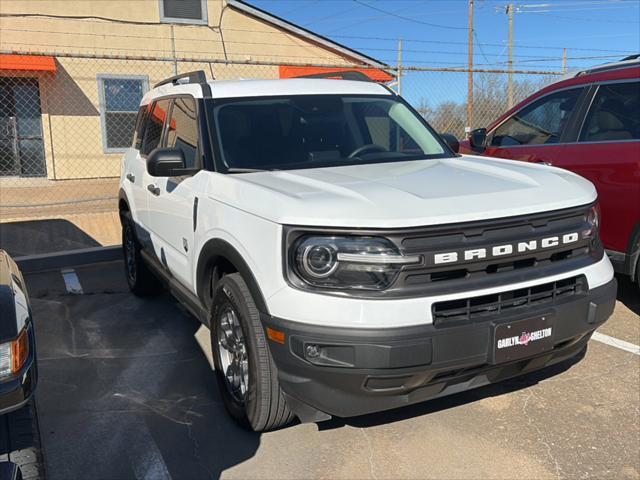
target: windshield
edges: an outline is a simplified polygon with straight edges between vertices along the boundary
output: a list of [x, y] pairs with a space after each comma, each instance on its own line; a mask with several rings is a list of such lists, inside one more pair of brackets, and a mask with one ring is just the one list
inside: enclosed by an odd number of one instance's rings
[[448, 157], [452, 154], [418, 116], [403, 103], [393, 97], [326, 95], [300, 96], [225, 100], [215, 103], [214, 114], [221, 156], [228, 171], [279, 170], [411, 160]]

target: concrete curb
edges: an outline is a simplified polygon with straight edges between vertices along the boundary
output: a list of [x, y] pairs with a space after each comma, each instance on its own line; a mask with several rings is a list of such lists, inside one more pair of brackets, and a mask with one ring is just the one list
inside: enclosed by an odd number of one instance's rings
[[84, 265], [95, 263], [112, 261], [122, 259], [122, 252], [121, 245], [115, 245], [106, 247], [96, 247], [43, 254], [23, 256], [14, 258], [14, 260], [23, 273], [28, 273], [47, 270]]

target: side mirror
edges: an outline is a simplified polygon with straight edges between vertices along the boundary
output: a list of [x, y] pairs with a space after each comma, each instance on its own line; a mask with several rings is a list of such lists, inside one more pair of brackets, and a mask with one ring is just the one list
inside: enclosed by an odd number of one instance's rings
[[450, 133], [441, 133], [440, 135], [442, 139], [446, 142], [453, 152], [458, 153], [459, 151], [459, 142], [455, 135], [454, 135]]
[[469, 140], [470, 146], [474, 149], [479, 151], [483, 151], [486, 147], [487, 132], [486, 128], [480, 128], [471, 131], [469, 135]]
[[186, 174], [185, 163], [185, 159], [182, 150], [174, 148], [157, 148], [150, 153], [146, 161], [147, 171], [152, 177], [165, 177], [180, 176]]

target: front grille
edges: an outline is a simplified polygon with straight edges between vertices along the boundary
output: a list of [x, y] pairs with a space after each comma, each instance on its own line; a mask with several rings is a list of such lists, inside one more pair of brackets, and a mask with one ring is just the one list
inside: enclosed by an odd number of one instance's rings
[[[420, 255], [424, 260], [422, 264], [405, 268], [390, 290], [402, 295], [413, 295], [446, 294], [464, 290], [474, 290], [543, 278], [584, 267], [601, 258], [603, 253], [599, 240], [585, 237], [581, 233], [588, 229], [586, 216], [589, 207], [584, 206], [553, 212], [547, 212], [519, 217], [488, 220], [452, 225], [429, 227], [387, 235], [397, 244], [405, 255]], [[542, 239], [561, 238], [566, 235], [578, 235], [578, 240], [542, 248]], [[435, 255], [444, 252], [454, 252], [457, 257], [456, 261], [436, 264]], [[508, 245], [514, 251], [503, 255], [492, 255], [492, 248]], [[486, 252], [484, 258], [464, 259], [466, 252], [480, 250]], [[530, 242], [537, 242], [536, 248], [521, 251], [518, 246]]]
[[432, 307], [433, 322], [435, 326], [449, 326], [464, 323], [479, 321], [487, 317], [513, 312], [518, 309], [534, 306], [555, 304], [558, 300], [577, 295], [587, 290], [587, 283], [584, 275], [521, 289], [507, 291], [489, 295], [434, 303]]

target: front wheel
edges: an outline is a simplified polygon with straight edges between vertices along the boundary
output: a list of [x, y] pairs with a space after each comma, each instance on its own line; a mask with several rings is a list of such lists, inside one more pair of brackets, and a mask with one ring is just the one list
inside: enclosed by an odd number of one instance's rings
[[211, 341], [217, 380], [227, 410], [240, 424], [257, 432], [275, 429], [291, 422], [294, 417], [286, 403], [277, 378], [277, 370], [271, 357], [255, 303], [244, 280], [237, 272], [223, 277], [218, 283], [214, 295], [211, 311]]

